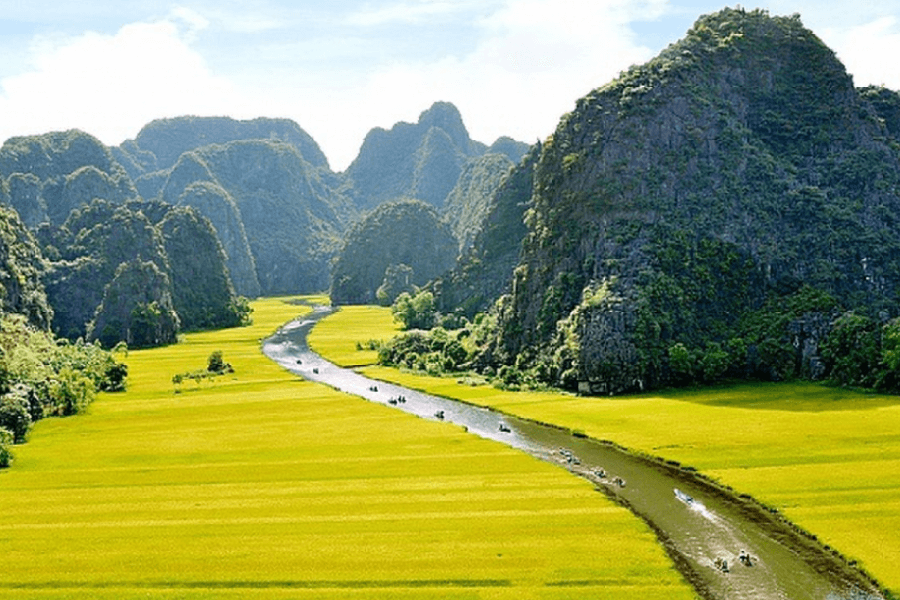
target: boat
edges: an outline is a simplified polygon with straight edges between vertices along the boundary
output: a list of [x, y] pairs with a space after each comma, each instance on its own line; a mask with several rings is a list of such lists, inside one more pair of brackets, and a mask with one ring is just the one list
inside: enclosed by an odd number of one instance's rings
[[674, 493], [677, 499], [688, 505], [692, 505], [695, 501], [694, 498], [678, 489], [679, 488], [674, 488]]

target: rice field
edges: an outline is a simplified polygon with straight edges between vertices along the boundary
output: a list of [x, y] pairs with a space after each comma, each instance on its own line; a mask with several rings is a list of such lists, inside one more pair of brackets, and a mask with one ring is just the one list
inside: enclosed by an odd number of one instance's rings
[[[255, 301], [252, 327], [188, 335], [177, 346], [129, 353], [129, 390], [124, 394], [103, 394], [85, 416], [40, 421], [26, 444], [16, 447], [13, 467], [0, 472], [0, 597], [23, 599], [237, 598], [264, 599], [305, 598], [488, 598], [492, 599], [635, 598], [694, 599], [694, 595], [644, 524], [594, 490], [589, 483], [501, 445], [473, 437], [452, 425], [423, 420], [300, 380], [268, 361], [260, 352], [260, 340], [306, 308], [281, 299]], [[236, 372], [213, 381], [172, 383], [173, 374], [204, 368], [213, 350], [220, 350]]]
[[[610, 440], [629, 448], [689, 465], [742, 493], [754, 496], [862, 566], [900, 597], [900, 454], [900, 397], [870, 394], [806, 383], [774, 384], [747, 384], [699, 390], [682, 390], [612, 398], [589, 398], [557, 393], [505, 392], [489, 386], [471, 386], [452, 379], [421, 376], [376, 366], [362, 368], [367, 375], [560, 426], [580, 430], [595, 438]], [[354, 359], [351, 349], [357, 340], [387, 339], [397, 331], [386, 309], [346, 307], [316, 327], [310, 341], [318, 351], [350, 364], [363, 364], [370, 356], [362, 352]]]

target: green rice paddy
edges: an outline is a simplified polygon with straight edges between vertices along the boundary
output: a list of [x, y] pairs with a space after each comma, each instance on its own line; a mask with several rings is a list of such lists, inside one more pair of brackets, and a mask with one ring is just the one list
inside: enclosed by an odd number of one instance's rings
[[[470, 436], [452, 425], [424, 420], [296, 379], [261, 355], [260, 340], [306, 308], [277, 299], [255, 301], [252, 327], [189, 335], [177, 346], [129, 353], [129, 388], [126, 393], [102, 395], [85, 416], [39, 421], [27, 444], [16, 447], [13, 467], [0, 472], [0, 597], [28, 599], [229, 598], [489, 598], [493, 599], [646, 598], [686, 599], [695, 597], [645, 525], [595, 491], [589, 483], [504, 446]], [[221, 350], [236, 372], [216, 379], [172, 385], [173, 374], [204, 368], [213, 350]]]
[[[505, 392], [489, 386], [474, 386], [451, 379], [422, 376], [371, 365], [362, 370], [369, 376], [580, 431], [599, 439], [606, 439], [635, 450], [693, 466], [704, 473], [781, 511], [786, 517], [859, 564], [900, 597], [900, 453], [900, 398], [802, 383], [780, 384], [748, 384], [701, 390], [684, 390], [611, 398], [589, 398], [557, 393]], [[387, 310], [367, 307], [346, 307], [317, 326], [310, 339], [316, 350], [345, 364], [374, 364], [373, 353], [352, 351], [357, 341], [390, 338], [397, 330]]]

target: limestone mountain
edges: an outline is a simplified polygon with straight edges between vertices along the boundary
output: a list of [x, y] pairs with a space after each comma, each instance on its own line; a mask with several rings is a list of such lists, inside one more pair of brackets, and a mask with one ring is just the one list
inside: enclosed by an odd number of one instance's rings
[[185, 206], [168, 210], [157, 224], [163, 239], [165, 251], [169, 262], [173, 309], [178, 314], [181, 330], [198, 330], [240, 326], [246, 316], [238, 300], [229, 273], [225, 254], [212, 223], [193, 208]]
[[505, 154], [489, 153], [479, 157], [471, 159], [464, 165], [455, 185], [446, 198], [443, 213], [451, 224], [455, 235], [459, 242], [461, 252], [468, 250], [480, 230], [491, 207], [491, 199], [503, 180], [515, 165]]
[[97, 307], [92, 320], [87, 327], [87, 339], [97, 340], [107, 347], [111, 347], [121, 341], [125, 342], [129, 348], [139, 348], [152, 347], [175, 343], [179, 325], [179, 320], [174, 308], [169, 277], [154, 262], [141, 260], [137, 258], [119, 265], [112, 280], [105, 286], [102, 301]]
[[259, 118], [243, 121], [225, 117], [204, 117], [185, 116], [181, 117], [155, 120], [143, 127], [134, 140], [129, 140], [112, 151], [135, 179], [143, 175], [171, 168], [183, 153], [213, 144], [226, 144], [230, 142], [244, 140], [278, 140], [291, 145], [303, 156], [306, 161], [316, 167], [328, 167], [327, 159], [313, 138], [294, 122], [288, 119]]
[[47, 298], [42, 279], [47, 267], [38, 245], [30, 232], [21, 221], [15, 211], [5, 207], [0, 207], [0, 313], [14, 312], [25, 315], [30, 324], [40, 329], [49, 330], [53, 313]]
[[256, 270], [256, 263], [249, 244], [240, 211], [233, 196], [218, 185], [207, 179], [190, 183], [175, 200], [177, 206], [188, 206], [196, 209], [211, 222], [226, 254], [226, 262], [235, 290], [241, 295], [252, 298], [259, 296], [261, 291]]
[[[53, 329], [57, 334], [72, 339], [83, 337], [98, 339], [110, 346], [123, 339], [132, 345], [145, 346], [171, 342], [180, 327], [191, 329], [240, 325], [244, 309], [236, 296], [228, 275], [224, 253], [211, 224], [194, 209], [187, 207], [176, 208], [161, 202], [131, 202], [121, 206], [99, 199], [90, 204], [71, 213], [64, 225], [52, 231], [47, 226], [39, 231], [48, 254], [54, 257], [44, 278], [50, 303], [54, 308]], [[141, 281], [149, 284], [147, 290], [138, 292]]]
[[417, 200], [407, 200], [382, 204], [351, 229], [335, 262], [332, 275], [331, 299], [334, 304], [372, 304], [379, 300], [379, 289], [382, 293], [381, 303], [390, 304], [399, 293], [424, 284], [452, 267], [456, 260], [458, 244], [446, 222], [442, 221], [437, 211], [429, 205]]
[[[457, 108], [452, 103], [438, 102], [421, 114], [417, 123], [398, 123], [389, 130], [378, 128], [371, 130], [365, 139], [357, 157], [344, 174], [347, 181], [347, 193], [361, 210], [368, 211], [384, 202], [401, 198], [416, 198], [442, 209], [448, 195], [456, 184], [468, 160], [485, 154], [488, 149], [485, 145], [470, 138]], [[507, 138], [502, 138], [496, 142], [495, 152], [507, 153], [510, 159], [515, 161], [525, 152], [526, 145]]]
[[[796, 17], [770, 17], [767, 12], [729, 9], [700, 18], [686, 36], [645, 65], [637, 66], [581, 99], [539, 150], [529, 191], [520, 193], [527, 176], [509, 177], [499, 193], [527, 201], [520, 259], [498, 305], [500, 329], [496, 343], [483, 359], [496, 364], [530, 365], [547, 380], [595, 392], [616, 392], [672, 382], [678, 377], [683, 350], [699, 364], [722, 362], [709, 368], [787, 377], [809, 369], [817, 348], [810, 315], [836, 309], [855, 309], [877, 317], [897, 315], [900, 286], [900, 154], [891, 132], [894, 96], [857, 90], [836, 56]], [[758, 316], [764, 306], [794, 306], [796, 311], [778, 327], [761, 328]], [[497, 243], [488, 237], [476, 243], [475, 252]]]
[[[229, 252], [230, 265], [235, 266], [240, 293], [253, 293], [254, 284], [250, 266], [255, 264], [257, 286], [262, 294], [322, 291], [328, 287], [330, 262], [339, 247], [342, 235], [356, 214], [355, 208], [336, 189], [332, 173], [309, 164], [293, 145], [273, 140], [250, 140], [207, 146], [182, 154], [168, 176], [160, 198], [170, 203], [194, 205], [210, 217]], [[243, 245], [243, 236], [247, 241], [248, 253]], [[232, 205], [240, 216], [239, 222]]]
[[138, 197], [138, 192], [128, 174], [113, 157], [109, 149], [93, 136], [77, 130], [71, 130], [36, 136], [10, 138], [0, 149], [0, 172], [8, 179], [10, 204], [19, 214], [25, 224], [31, 228], [48, 221], [56, 225], [62, 224], [72, 210], [99, 197], [120, 204]]
[[495, 300], [508, 292], [511, 284], [510, 275], [518, 262], [522, 243], [527, 231], [524, 222], [524, 215], [534, 189], [534, 168], [542, 147], [538, 144], [504, 177], [496, 190], [490, 195], [479, 227], [470, 246], [463, 251], [455, 268], [434, 283], [439, 310], [447, 313], [460, 312], [471, 318], [478, 312], [486, 311]]

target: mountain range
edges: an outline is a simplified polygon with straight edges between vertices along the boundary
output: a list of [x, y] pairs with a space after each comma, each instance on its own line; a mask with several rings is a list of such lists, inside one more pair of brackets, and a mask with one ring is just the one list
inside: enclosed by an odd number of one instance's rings
[[[118, 266], [130, 260], [150, 261], [172, 280], [171, 259], [158, 252], [165, 240], [119, 248], [106, 257], [83, 249], [98, 230], [99, 222], [83, 223], [90, 213], [111, 218], [119, 206], [147, 218], [151, 229], [164, 220], [149, 217], [162, 206], [189, 208], [208, 221], [220, 247], [233, 297], [220, 308], [231, 317], [236, 297], [323, 291], [330, 287], [332, 265], [342, 246], [345, 233], [368, 213], [387, 201], [413, 197], [427, 202], [458, 230], [476, 231], [490, 196], [502, 177], [529, 147], [505, 137], [490, 146], [471, 140], [456, 107], [440, 101], [422, 113], [417, 124], [399, 123], [390, 130], [375, 129], [368, 135], [357, 158], [344, 173], [334, 173], [316, 142], [293, 121], [282, 119], [235, 120], [227, 117], [184, 117], [152, 121], [134, 139], [109, 149], [89, 134], [76, 130], [9, 139], [0, 149], [0, 201], [14, 209], [39, 242], [50, 263], [41, 276], [54, 312], [53, 331], [72, 338], [86, 335]], [[454, 247], [470, 243], [470, 233], [453, 240]], [[207, 326], [194, 319], [180, 319], [183, 326]], [[209, 255], [205, 261], [215, 273], [217, 256]], [[102, 201], [102, 211], [84, 212], [97, 201]], [[455, 258], [455, 250], [444, 264], [450, 266]], [[181, 312], [197, 312], [183, 305]]]

